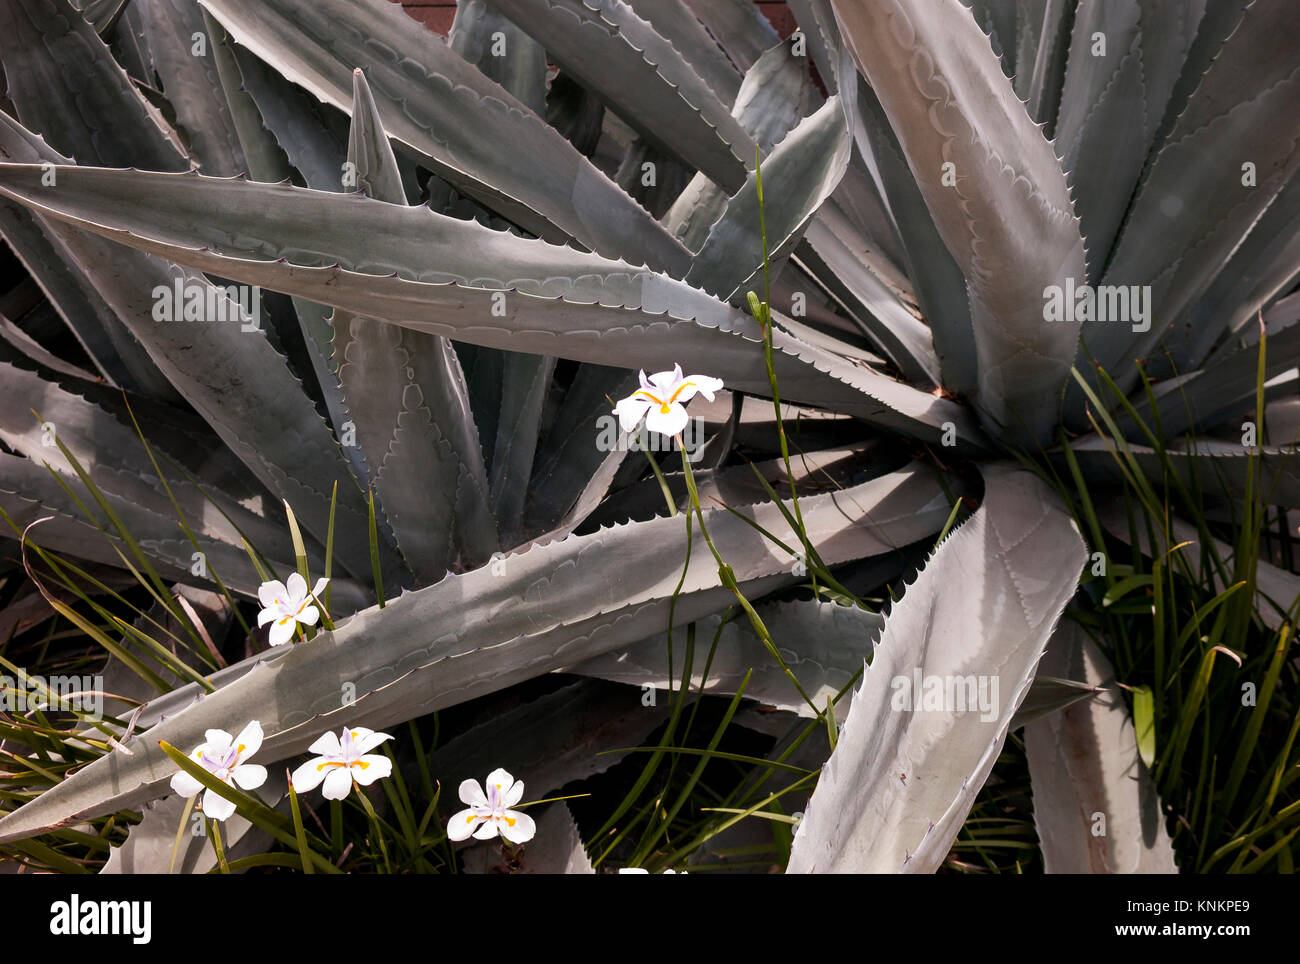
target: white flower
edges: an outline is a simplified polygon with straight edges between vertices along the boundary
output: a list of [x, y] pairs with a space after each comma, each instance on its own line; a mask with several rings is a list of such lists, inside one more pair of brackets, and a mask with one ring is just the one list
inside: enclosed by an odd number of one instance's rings
[[340, 734], [327, 732], [311, 745], [308, 752], [319, 755], [294, 771], [291, 780], [295, 792], [300, 794], [314, 789], [323, 782], [323, 797], [332, 800], [343, 800], [350, 792], [354, 782], [365, 787], [377, 780], [391, 776], [392, 762], [385, 756], [368, 752], [393, 736], [361, 727], [343, 728]]
[[614, 411], [619, 417], [621, 427], [624, 432], [633, 432], [644, 417], [647, 430], [667, 436], [675, 436], [687, 426], [689, 419], [684, 406], [697, 392], [712, 402], [715, 392], [724, 387], [721, 379], [701, 375], [683, 376], [680, 365], [675, 365], [672, 372], [660, 372], [647, 377], [643, 370], [639, 374], [641, 388], [616, 404]]
[[486, 782], [486, 795], [476, 780], [466, 779], [459, 787], [459, 798], [470, 807], [457, 813], [448, 822], [447, 835], [453, 842], [467, 839], [472, 833], [475, 839], [486, 840], [500, 834], [512, 843], [523, 844], [535, 835], [536, 825], [532, 818], [523, 813], [509, 809], [519, 803], [523, 795], [524, 783], [516, 780], [504, 769], [498, 768], [489, 775]]
[[[255, 790], [267, 780], [267, 770], [264, 766], [244, 762], [258, 751], [263, 741], [263, 731], [258, 721], [251, 721], [234, 739], [224, 730], [211, 729], [205, 732], [206, 742], [200, 745], [190, 754], [191, 758], [224, 783], [233, 783], [245, 790]], [[235, 813], [235, 804], [222, 797], [211, 789], [206, 789], [201, 804], [204, 815], [222, 822]], [[205, 788], [198, 780], [183, 770], [173, 776], [170, 784], [173, 791], [185, 798], [193, 797]]]
[[298, 622], [308, 626], [315, 625], [319, 617], [319, 612], [316, 606], [310, 604], [324, 589], [329, 580], [322, 577], [308, 594], [305, 579], [297, 572], [288, 577], [287, 585], [278, 581], [262, 582], [257, 595], [264, 608], [258, 615], [259, 627], [273, 622], [269, 635], [269, 641], [272, 646], [288, 643], [293, 637]]

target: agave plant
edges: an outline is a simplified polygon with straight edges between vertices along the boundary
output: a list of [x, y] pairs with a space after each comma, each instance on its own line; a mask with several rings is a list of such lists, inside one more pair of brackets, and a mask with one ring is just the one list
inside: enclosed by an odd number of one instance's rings
[[[1268, 505], [1300, 509], [1290, 443], [1256, 422], [1260, 366], [1268, 400], [1296, 391], [1296, 141], [1290, 120], [1300, 78], [1289, 0], [1022, 4], [1008, 0], [791, 0], [801, 30], [783, 40], [754, 11], [719, 0], [462, 0], [446, 43], [384, 0], [46, 0], [0, 8], [0, 50], [9, 90], [0, 125], [0, 229], [77, 341], [77, 358], [61, 358], [7, 324], [0, 394], [0, 500], [14, 536], [42, 549], [239, 597], [295, 569], [330, 576], [332, 628], [294, 646], [266, 650], [149, 699], [112, 750], [0, 818], [0, 843], [156, 803], [177, 766], [158, 744], [187, 747], [236, 718], [262, 721], [261, 762], [286, 760], [344, 724], [384, 729], [554, 671], [660, 687], [688, 670], [665, 659], [664, 635], [694, 623], [728, 633], [704, 688], [833, 721], [828, 705], [870, 660], [835, 741], [790, 852], [789, 871], [935, 871], [943, 862], [1013, 726], [1024, 724], [1047, 869], [1174, 871], [1168, 833], [1104, 645], [1062, 613], [1097, 601], [1079, 582], [1106, 559], [1107, 533], [1080, 529], [1044, 476], [1077, 477], [1118, 538], [1134, 541], [1116, 496], [1123, 484], [1179, 483], [1226, 508], [1261, 490]], [[659, 466], [599, 438], [613, 401], [675, 362], [722, 380], [730, 394], [703, 408], [708, 446]], [[932, 679], [990, 682], [988, 712], [919, 705]], [[1267, 575], [1254, 617], [1277, 627], [1300, 590], [1295, 575], [1252, 560]], [[1029, 711], [1028, 692], [1061, 679], [1085, 685], [1089, 703], [1055, 715], [1079, 690]], [[884, 617], [856, 602], [913, 571], [922, 570]], [[694, 503], [722, 566], [676, 511]], [[534, 790], [559, 787], [582, 769], [525, 776]], [[722, 620], [738, 596], [754, 606], [751, 622]], [[959, 493], [978, 509], [951, 532]], [[589, 712], [614, 720], [627, 711], [601, 699]], [[72, 491], [77, 481], [96, 492], [96, 515]], [[1109, 835], [1090, 833], [1096, 811], [1109, 815]], [[915, 679], [916, 707], [897, 699]]]

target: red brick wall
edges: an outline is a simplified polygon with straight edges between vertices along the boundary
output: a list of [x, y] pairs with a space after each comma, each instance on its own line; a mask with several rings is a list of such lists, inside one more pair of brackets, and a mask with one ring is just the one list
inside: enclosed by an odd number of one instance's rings
[[[446, 35], [450, 28], [455, 10], [455, 0], [400, 0], [408, 14], [441, 34]], [[784, 0], [754, 0], [782, 38], [788, 36], [795, 30], [794, 18], [786, 7]]]

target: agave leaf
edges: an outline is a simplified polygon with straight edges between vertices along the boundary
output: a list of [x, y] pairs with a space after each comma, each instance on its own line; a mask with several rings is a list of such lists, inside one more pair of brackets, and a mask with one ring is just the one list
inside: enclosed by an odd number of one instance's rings
[[727, 106], [674, 47], [622, 0], [493, 0], [493, 5], [543, 45], [550, 57], [617, 113], [647, 141], [703, 173], [725, 190], [735, 192], [752, 166], [754, 144], [742, 126], [731, 115]]
[[157, 110], [144, 101], [92, 28], [66, 0], [45, 0], [41, 3], [0, 5], [0, 59], [4, 64], [9, 96], [24, 127], [43, 135], [53, 148], [83, 164], [122, 167], [132, 166], [161, 171], [177, 171], [189, 168], [186, 152]]
[[1102, 687], [1100, 696], [1028, 725], [1024, 734], [1034, 801], [1035, 821], [1047, 873], [1178, 873], [1155, 784], [1140, 761], [1132, 722], [1109, 660], [1076, 623], [1066, 620], [1057, 627], [1040, 665], [1041, 671], [1084, 681]]
[[[123, 284], [122, 280], [102, 278], [87, 268], [64, 243], [67, 232], [36, 217], [26, 220], [14, 212], [5, 218], [4, 234], [25, 264], [38, 267], [32, 275], [57, 297], [56, 306], [69, 320], [69, 325], [92, 357], [117, 383], [155, 398], [177, 399], [173, 391], [114, 312], [120, 308], [105, 297], [104, 288]], [[72, 163], [67, 158], [7, 114], [0, 114], [0, 154], [9, 159], [25, 162]], [[27, 87], [25, 82], [10, 86], [10, 93], [21, 112], [52, 125], [63, 137], [74, 142], [95, 132], [83, 122], [81, 128], [72, 123], [81, 116], [63, 117], [49, 102], [50, 92], [38, 87]], [[107, 76], [101, 78], [106, 84], [119, 70], [93, 34], [88, 39], [78, 35], [66, 40], [96, 44], [94, 66]], [[160, 149], [171, 149], [145, 118], [135, 130], [147, 147], [151, 134], [161, 143]], [[144, 110], [138, 97], [124, 102], [123, 126], [129, 126], [130, 109]], [[129, 91], [130, 80], [119, 78]], [[81, 23], [81, 33], [88, 31], [87, 24]], [[5, 56], [5, 48], [0, 45], [0, 56]]]
[[842, 60], [843, 44], [833, 8], [829, 0], [797, 0], [789, 5], [806, 42], [807, 52], [812, 57], [823, 85], [830, 94], [840, 94], [846, 81], [853, 78], [856, 72], [851, 69], [846, 70]]
[[[1205, 1], [1173, 4], [1132, 0], [1083, 0], [1075, 12], [1060, 110], [1056, 126], [1056, 146], [1069, 177], [1089, 254], [1089, 282], [1099, 277], [1115, 239], [1164, 112], [1196, 32]], [[1105, 55], [1094, 54], [1097, 35], [1104, 37]]]
[[1095, 686], [1074, 680], [1045, 676], [1040, 662], [1040, 671], [1036, 674], [1028, 692], [1012, 720], [1009, 731], [1013, 731], [1034, 721], [1057, 713], [1075, 704], [1091, 699], [1100, 690]]
[[667, 719], [668, 705], [644, 707], [640, 691], [622, 685], [589, 679], [576, 681], [542, 697], [497, 713], [449, 740], [430, 757], [430, 771], [449, 788], [467, 778], [480, 779], [499, 766], [527, 785], [529, 799], [540, 799], [569, 784], [602, 773], [626, 757], [627, 753], [604, 752], [641, 745], [643, 738]]
[[447, 41], [452, 50], [511, 93], [539, 116], [545, 116], [547, 66], [546, 51], [486, 0], [465, 0], [457, 3], [455, 17]]
[[762, 54], [781, 39], [763, 13], [750, 0], [685, 0], [687, 5], [719, 44], [732, 62], [741, 70], [748, 70]]
[[[1177, 328], [1169, 340], [1175, 366], [1182, 371], [1203, 365], [1210, 367], [1240, 346], [1241, 336], [1254, 336], [1257, 330], [1252, 323], [1260, 310], [1279, 294], [1291, 289], [1300, 273], [1300, 234], [1294, 230], [1300, 218], [1300, 177], [1294, 176], [1255, 225], [1201, 300], [1189, 312], [1188, 321], [1181, 331]], [[1211, 350], [1221, 338], [1223, 343], [1211, 354]]]
[[[1013, 714], [1025, 696], [1052, 628], [1073, 592], [1087, 552], [1073, 522], [1049, 488], [1027, 472], [989, 470], [984, 504], [973, 516], [943, 542], [887, 618], [873, 658], [794, 841], [787, 872], [934, 872], [942, 863], [1002, 747]], [[917, 676], [950, 688], [956, 680], [999, 685], [990, 710], [902, 706], [901, 697]], [[910, 695], [918, 699], [935, 685], [931, 682]]]
[[1212, 61], [1218, 56], [1226, 39], [1234, 32], [1241, 21], [1244, 9], [1254, 0], [1190, 0], [1190, 5], [1201, 11], [1196, 34], [1184, 62], [1180, 77], [1169, 99], [1156, 140], [1156, 144], [1162, 144], [1187, 105], [1189, 99], [1200, 83]]
[[760, 214], [757, 178], [752, 174], [728, 201], [720, 218], [712, 224], [686, 278], [688, 283], [733, 302], [743, 298], [763, 274], [763, 227], [765, 223], [770, 261], [776, 263], [792, 252], [815, 213], [836, 188], [847, 167], [852, 148], [850, 118], [856, 106], [851, 96], [846, 104], [842, 94], [831, 98], [809, 117], [799, 122], [762, 163], [764, 205]]
[[1018, 40], [1018, 46], [1026, 51], [1026, 57], [1017, 56], [1018, 78], [1024, 78], [1027, 83], [1016, 85], [1017, 96], [1024, 99], [1030, 115], [1037, 123], [1043, 125], [1046, 134], [1051, 137], [1055, 130], [1062, 90], [1069, 39], [1069, 28], [1074, 7], [1070, 0], [1047, 0], [1042, 4], [1030, 4], [1025, 6], [1027, 26], [1037, 26], [1036, 34]]
[[[106, 519], [97, 520], [108, 537], [87, 520], [82, 507], [94, 503], [79, 481], [68, 483], [73, 495], [69, 495], [42, 463], [0, 452], [0, 505], [20, 530], [49, 515], [52, 519], [31, 529], [30, 540], [59, 554], [78, 557], [122, 568], [130, 554]], [[243, 546], [197, 533], [197, 551], [179, 528], [172, 507], [147, 506], [108, 492], [101, 493], [143, 552], [156, 565], [163, 577], [175, 581], [194, 582], [194, 552], [203, 552], [208, 571], [217, 573], [229, 589], [254, 597], [261, 580], [251, 564]], [[278, 571], [293, 571], [292, 559], [269, 558]], [[6, 524], [0, 527], [0, 536], [17, 540], [19, 535]]]
[[[757, 321], [683, 283], [618, 262], [417, 209], [291, 187], [205, 178], [198, 174], [174, 175], [59, 167], [60, 191], [41, 191], [39, 166], [0, 165], [0, 191], [41, 213], [195, 268], [459, 340], [629, 368], [666, 369], [686, 358], [738, 391], [770, 393]], [[785, 396], [858, 416], [921, 438], [938, 439], [946, 422], [955, 427], [959, 446], [980, 446], [981, 435], [964, 408], [842, 360], [777, 330], [774, 365]], [[503, 296], [505, 320], [492, 316]], [[481, 275], [488, 264], [499, 278]]]
[[44, 348], [6, 317], [0, 314], [0, 337], [19, 354], [48, 372], [79, 380], [88, 383], [99, 383], [103, 381], [101, 377], [62, 360]]
[[[834, 4], [848, 47], [879, 97], [943, 239], [967, 279], [979, 369], [975, 403], [987, 425], [1012, 441], [1043, 443], [1057, 423], [1056, 406], [1047, 402], [1061, 392], [1074, 357], [1080, 326], [1074, 322], [1044, 322], [1044, 289], [1083, 276], [1083, 245], [1064, 176], [1051, 147], [1025, 111], [969, 11], [956, 0], [892, 0], [888, 3], [853, 5], [841, 1]], [[944, 186], [945, 164], [954, 164], [955, 185]]]
[[[241, 44], [318, 98], [346, 112], [351, 106], [352, 71], [358, 63], [372, 64], [368, 79], [389, 135], [426, 166], [460, 190], [536, 234], [558, 240], [571, 238], [611, 257], [626, 257], [679, 276], [688, 268], [685, 249], [536, 114], [449, 49], [439, 37], [413, 28], [410, 18], [387, 0], [203, 0], [203, 4]], [[529, 151], [501, 150], [501, 145], [528, 143]], [[377, 60], [371, 52], [379, 47], [393, 54]]]
[[96, 33], [102, 37], [112, 31], [127, 5], [128, 0], [71, 0], [72, 7], [95, 29]]
[[[794, 56], [790, 43], [778, 43], [759, 57], [747, 71], [732, 108], [732, 114], [752, 137], [765, 157], [805, 115], [815, 94], [806, 66], [806, 59]], [[663, 223], [692, 251], [698, 251], [708, 237], [709, 228], [721, 217], [727, 205], [729, 193], [701, 173], [697, 173], [663, 216]]]
[[[44, 381], [38, 374], [0, 363], [0, 438], [9, 448], [37, 462], [45, 461], [64, 474], [75, 491], [81, 487], [73, 468], [50, 439], [64, 443], [95, 484], [104, 491], [144, 507], [163, 517], [176, 512], [132, 426], [123, 423], [85, 398]], [[170, 492], [196, 532], [239, 546], [242, 535], [267, 556], [282, 559], [293, 558], [293, 548], [283, 529], [217, 490], [204, 495], [166, 461], [170, 433], [145, 418], [141, 427], [157, 456]]]
[[[225, 95], [249, 163], [249, 174], [253, 179], [270, 183], [290, 180], [292, 163], [311, 187], [322, 190], [341, 191], [345, 176], [355, 182], [355, 172], [343, 167], [347, 156], [347, 117], [293, 86], [227, 38], [224, 29], [205, 13], [204, 21], [215, 45], [215, 56]], [[303, 298], [291, 299], [306, 352], [336, 437], [344, 438], [348, 421], [334, 355], [330, 308]], [[348, 445], [342, 450], [357, 482], [370, 486], [371, 474], [360, 445]], [[381, 506], [376, 509], [381, 528], [387, 526]]]
[[547, 529], [557, 524], [575, 504], [574, 495], [607, 459], [608, 453], [601, 451], [595, 440], [599, 438], [601, 419], [611, 426], [615, 423], [610, 401], [620, 399], [632, 393], [637, 385], [636, 376], [623, 370], [583, 364], [579, 369], [536, 456], [528, 493], [525, 514], [526, 528], [533, 531]]
[[[1157, 384], [1150, 393], [1160, 413], [1160, 427], [1165, 437], [1174, 437], [1193, 427], [1208, 429], [1214, 425], [1213, 416], [1237, 406], [1247, 411], [1253, 407], [1259, 364], [1259, 333], [1257, 328], [1240, 349], [1221, 354], [1204, 368]], [[1268, 334], [1264, 372], [1266, 382], [1295, 367], [1300, 351], [1300, 323], [1289, 319], [1290, 323]], [[1153, 424], [1150, 401], [1144, 396], [1134, 405], [1135, 409], [1148, 425]]]
[[[820, 709], [844, 688], [869, 656], [885, 620], [879, 614], [858, 608], [817, 601], [772, 602], [756, 607], [787, 665]], [[703, 661], [697, 658], [692, 671], [691, 688], [702, 693], [732, 695], [752, 670], [744, 697], [806, 717], [815, 715], [768, 651], [742, 613], [723, 627], [707, 680], [703, 675]], [[671, 668], [668, 664], [667, 634], [650, 637], [625, 650], [609, 652], [569, 667], [564, 671], [644, 688], [649, 685], [661, 690], [681, 686], [685, 655], [679, 631]], [[710, 646], [723, 617], [714, 614], [697, 622], [697, 647], [702, 639]], [[837, 705], [837, 714], [848, 707], [848, 696]], [[935, 531], [944, 523], [934, 515]]]
[[[198, 274], [51, 222], [50, 229], [90, 277], [104, 280], [100, 290], [161, 371], [261, 481], [278, 497], [288, 500], [310, 531], [324, 543], [328, 523], [329, 487], [333, 478], [340, 481], [337, 543], [346, 566], [369, 558], [361, 495], [333, 439], [300, 385], [261, 331], [242, 331], [240, 322], [155, 321], [153, 315], [157, 290], [202, 291], [208, 304], [219, 302], [226, 306], [226, 317], [239, 318], [242, 310]], [[4, 127], [8, 144], [14, 140], [10, 124]]]
[[[492, 408], [490, 447], [492, 509], [507, 544], [517, 541], [523, 524], [523, 507], [535, 452], [544, 400], [554, 368], [554, 360], [539, 355], [505, 352], [488, 364], [475, 364], [492, 371], [500, 383], [478, 386], [480, 392], [487, 388], [486, 404]], [[540, 116], [546, 116], [546, 54], [542, 47], [502, 14], [483, 0], [457, 5], [456, 19], [448, 39], [451, 48], [501, 85]], [[497, 354], [494, 349], [475, 349], [475, 355]], [[489, 363], [488, 357], [476, 358], [476, 363]], [[497, 45], [504, 44], [504, 55]]]
[[[595, 874], [595, 870], [583, 847], [577, 827], [565, 802], [557, 802], [546, 807], [536, 819], [535, 837], [519, 850], [519, 867], [510, 871], [519, 874]], [[462, 852], [462, 872], [470, 874], [492, 873], [494, 867], [501, 863], [501, 849], [498, 841], [474, 842]]]
[[290, 175], [288, 165], [297, 170], [307, 185], [319, 190], [342, 190], [343, 165], [347, 158], [349, 124], [347, 116], [286, 80], [246, 49], [228, 40], [224, 44], [243, 90], [227, 88], [227, 98], [250, 100], [266, 130], [252, 135], [270, 139], [275, 147], [268, 162], [250, 164], [250, 174], [257, 180], [271, 182], [283, 180]]
[[[250, 175], [259, 180], [278, 181], [290, 178], [290, 164], [275, 135], [268, 127], [269, 123], [250, 92], [251, 80], [241, 69], [236, 46], [227, 36], [224, 29], [206, 11], [202, 11], [205, 30], [212, 46], [212, 53], [226, 102]], [[252, 62], [260, 64], [255, 58], [249, 57]], [[308, 98], [314, 105], [319, 102]]]
[[863, 324], [875, 342], [911, 384], [939, 384], [941, 380], [939, 361], [935, 353], [930, 330], [912, 314], [881, 277], [876, 274], [863, 256], [867, 243], [833, 209], [821, 211], [821, 216], [808, 226], [805, 247], [801, 249], [801, 260], [811, 268], [846, 310]]
[[674, 48], [709, 87], [725, 106], [732, 107], [742, 83], [741, 71], [729, 60], [715, 39], [683, 0], [626, 0], [628, 6]]
[[861, 151], [872, 158], [879, 193], [886, 203], [907, 256], [905, 262], [924, 320], [930, 330], [933, 349], [938, 358], [944, 388], [956, 395], [969, 398], [976, 393], [978, 364], [965, 277], [938, 232], [915, 179], [874, 91], [864, 83], [859, 85], [856, 137]]
[[[339, 416], [355, 423], [358, 442], [371, 468], [370, 479], [382, 503], [397, 543], [413, 573], [424, 582], [432, 582], [458, 560], [467, 567], [481, 564], [497, 546], [496, 528], [488, 512], [488, 483], [463, 375], [455, 352], [447, 339], [337, 310], [329, 323], [334, 333], [333, 354], [346, 411]], [[406, 205], [400, 173], [363, 73], [358, 69], [354, 76], [355, 89], [348, 157], [358, 187], [371, 197], [396, 205]]]
[[[197, 687], [184, 687], [161, 699], [180, 711], [126, 743], [134, 755], [115, 753], [90, 764], [0, 821], [0, 842], [24, 838], [63, 823], [138, 805], [157, 796], [176, 767], [157, 745], [192, 746], [208, 728], [230, 725], [230, 719], [258, 718], [267, 734], [259, 758], [269, 764], [303, 751], [324, 731], [347, 723], [380, 728], [459, 703], [635, 641], [656, 621], [666, 619], [677, 587], [674, 619], [681, 625], [726, 607], [735, 598], [720, 583], [715, 565], [697, 531], [688, 571], [680, 575], [682, 519], [665, 517], [531, 547], [504, 559], [504, 564], [446, 576], [442, 581], [359, 614], [313, 640], [256, 657], [213, 676], [217, 691], [196, 700]], [[812, 497], [801, 504], [807, 534], [828, 565], [877, 554], [920, 537], [946, 502], [929, 470], [911, 469], [834, 494]], [[733, 568], [738, 585], [751, 599], [792, 582], [788, 556], [752, 528], [754, 522], [791, 546], [797, 538], [771, 503], [742, 511], [748, 522], [718, 508], [705, 513], [713, 543]], [[354, 684], [357, 700], [343, 699], [348, 683]]]
[[[134, 381], [126, 366], [118, 356], [111, 333], [116, 330], [126, 334], [116, 316], [81, 272], [63, 258], [56, 242], [46, 235], [39, 220], [20, 205], [5, 200], [0, 206], [0, 234], [40, 288], [101, 376], [116, 384], [133, 385]], [[31, 159], [12, 155], [7, 144], [0, 143], [0, 157], [10, 161], [22, 161]]]
[[[872, 444], [857, 444], [841, 448], [799, 452], [791, 455], [791, 474], [786, 475], [784, 458], [713, 470], [694, 469], [696, 485], [703, 503], [718, 503], [735, 507], [761, 502], [770, 497], [769, 486], [779, 492], [788, 493], [792, 476], [800, 497], [842, 488], [897, 470], [908, 461], [904, 454], [893, 455]], [[611, 500], [591, 521], [601, 523], [654, 517], [664, 506], [664, 495], [658, 480], [652, 478], [620, 491], [617, 500]], [[679, 509], [685, 510], [689, 496], [683, 472], [665, 472], [665, 481]], [[756, 474], [760, 474], [766, 485], [759, 481]]]
[[1016, 62], [1018, 30], [1018, 7], [1024, 7], [1018, 0], [961, 0], [970, 8], [977, 23], [990, 40], [994, 52], [999, 56], [1004, 74], [1009, 78], [1014, 78], [1016, 71]]
[[[1300, 94], [1300, 49], [1288, 41], [1294, 8], [1284, 0], [1258, 0], [1245, 11], [1241, 23], [1225, 43], [1178, 118], [1136, 196], [1102, 282], [1112, 285], [1151, 285], [1150, 300], [1162, 319], [1174, 321], [1206, 291], [1254, 224], [1300, 166], [1300, 140], [1296, 139], [1289, 109]], [[1155, 322], [1147, 333], [1133, 333], [1127, 324], [1100, 324], [1084, 334], [1088, 348], [1124, 391], [1141, 377], [1133, 361], [1149, 354], [1168, 329]], [[1255, 167], [1255, 183], [1244, 186], [1243, 158]]]
[[[205, 874], [215, 869], [217, 862], [214, 850], [206, 834], [196, 837], [192, 831], [197, 814], [192, 812], [181, 834], [173, 864], [173, 849], [177, 843], [181, 816], [188, 802], [175, 794], [144, 805], [142, 821], [131, 828], [122, 846], [113, 848], [100, 874]], [[221, 823], [221, 836], [227, 862], [265, 852], [272, 841], [270, 834], [258, 828], [237, 813]], [[265, 783], [253, 793], [269, 807], [288, 810], [286, 773], [272, 768]]]
[[[219, 38], [207, 36], [201, 9], [191, 0], [143, 0], [142, 7], [147, 46], [154, 69], [161, 79], [165, 95], [175, 112], [178, 130], [188, 145], [194, 160], [205, 174], [227, 176], [246, 172], [248, 168], [218, 74], [215, 48]], [[195, 35], [202, 36], [202, 54], [199, 47]]]
[[[1179, 447], [1170, 446], [1165, 453], [1171, 467], [1189, 491], [1240, 506], [1245, 493], [1249, 459], [1255, 457], [1241, 444], [1186, 436]], [[1300, 509], [1300, 448], [1292, 446], [1260, 448], [1253, 482], [1267, 504]], [[1122, 479], [1110, 441], [1093, 436], [1071, 443], [1081, 470], [1089, 481], [1114, 483]], [[1153, 485], [1162, 486], [1165, 469], [1160, 454], [1149, 447], [1129, 444], [1128, 449], [1139, 468]]]

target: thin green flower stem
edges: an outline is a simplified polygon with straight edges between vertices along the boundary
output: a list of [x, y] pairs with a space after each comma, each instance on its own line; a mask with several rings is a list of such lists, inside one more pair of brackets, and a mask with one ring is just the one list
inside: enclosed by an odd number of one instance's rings
[[197, 800], [197, 794], [188, 799], [183, 809], [177, 831], [174, 840], [167, 873], [170, 875], [174, 873], [175, 862], [180, 848], [180, 844], [189, 818]]
[[219, 829], [219, 821], [215, 819], [207, 819], [205, 815], [207, 820], [210, 839], [213, 845], [214, 850], [222, 874], [230, 874], [230, 869], [227, 863]]
[[[737, 585], [733, 570], [720, 555], [709, 534], [703, 516], [698, 492], [688, 460], [683, 458], [684, 472], [692, 506], [695, 512], [705, 542], [718, 565], [719, 577], [723, 585], [731, 591], [747, 614], [756, 633], [777, 663], [818, 719], [822, 718], [823, 712], [807, 692], [781, 656], [763, 621]], [[679, 434], [677, 438], [680, 447], [682, 442]]]
[[[770, 264], [761, 173], [761, 147], [756, 147], [756, 160], [755, 177], [763, 255], [764, 297], [761, 322], [763, 334], [765, 363], [772, 395], [781, 453], [790, 489], [795, 516], [798, 521], [798, 533], [804, 547], [805, 559], [811, 561], [813, 557], [812, 547], [807, 536], [797, 494], [797, 489], [790, 462], [789, 449], [782, 416], [778, 382], [774, 367], [774, 356], [771, 315]], [[815, 597], [819, 595], [815, 571], [810, 564], [809, 571]]]
[[363, 789], [354, 783], [356, 794], [370, 819], [376, 842], [379, 847], [387, 874], [392, 874], [392, 868], [384, 838], [384, 833], [378, 817]]
[[[647, 446], [645, 453], [661, 489], [668, 508], [670, 517], [675, 517], [679, 511], [669, 486], [664, 475], [652, 453]], [[686, 461], [686, 454], [683, 449], [683, 461]]]

